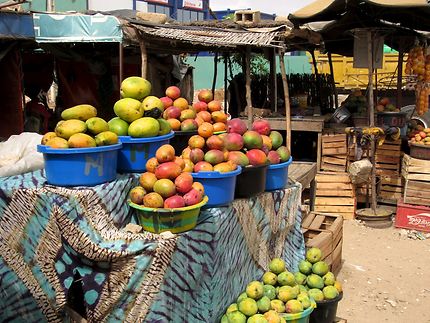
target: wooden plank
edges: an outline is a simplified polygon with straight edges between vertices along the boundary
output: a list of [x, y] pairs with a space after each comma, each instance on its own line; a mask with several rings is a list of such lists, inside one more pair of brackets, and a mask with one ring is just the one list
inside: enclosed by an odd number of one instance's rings
[[430, 166], [426, 167], [427, 166], [409, 166], [407, 170], [409, 174], [412, 173], [419, 173], [430, 174]]
[[409, 186], [405, 193], [405, 196], [410, 197], [414, 197], [426, 199], [430, 201], [430, 192], [426, 191], [425, 191], [410, 189]]
[[355, 206], [326, 206], [316, 205], [315, 207], [315, 211], [317, 212], [321, 212], [331, 214], [350, 213], [354, 213], [355, 211]]
[[407, 174], [403, 177], [408, 180], [426, 181], [430, 181], [430, 174]]
[[398, 157], [388, 156], [380, 155], [376, 155], [375, 159], [377, 163], [378, 162], [385, 163], [396, 164], [400, 165], [400, 158]]
[[394, 176], [398, 176], [399, 174], [399, 172], [397, 171], [391, 170], [377, 169], [376, 172], [377, 175]]
[[323, 149], [323, 155], [325, 150], [325, 149], [334, 148], [341, 148], [346, 147], [346, 143], [345, 139], [344, 141], [324, 142], [324, 137], [322, 137], [323, 139], [322, 147]]
[[337, 197], [353, 197], [355, 196], [353, 191], [351, 190], [330, 190], [324, 189], [326, 190], [317, 190], [316, 195], [318, 197], [325, 197], [323, 196], [332, 197], [330, 196]]
[[317, 182], [316, 184], [316, 188], [317, 190], [324, 189], [344, 190], [353, 190], [353, 187], [352, 183], [340, 183], [334, 182], [336, 183], [322, 182]]
[[330, 148], [324, 149], [323, 155], [345, 155], [347, 154], [347, 150], [346, 146], [344, 147], [334, 148]]
[[336, 206], [351, 205], [355, 205], [355, 201], [354, 198], [343, 198], [321, 197], [316, 197], [315, 201], [315, 205], [322, 206]]
[[401, 156], [401, 152], [399, 151], [383, 150], [377, 150], [376, 153], [377, 157], [378, 155], [387, 156], [399, 157]]
[[382, 186], [381, 187], [381, 191], [392, 192], [402, 193], [403, 191], [403, 187], [401, 186], [394, 186], [384, 185]]
[[349, 175], [346, 173], [340, 173], [334, 174], [330, 173], [318, 172], [316, 176], [316, 181], [320, 183], [346, 183], [350, 183], [351, 181]]
[[402, 181], [401, 177], [387, 177], [383, 176], [382, 178], [381, 176], [381, 183], [384, 184], [395, 185], [400, 186], [402, 185]]
[[383, 145], [377, 147], [377, 151], [379, 150], [383, 150], [400, 151], [401, 149], [401, 145], [387, 145], [383, 144]]
[[325, 171], [340, 172], [344, 172], [346, 170], [346, 166], [336, 165], [324, 163], [322, 163], [321, 168], [321, 169]]
[[399, 165], [397, 164], [386, 164], [378, 163], [377, 161], [376, 166], [377, 170], [378, 168], [383, 169], [388, 169], [386, 170], [390, 169], [399, 171], [397, 170], [399, 170]]
[[405, 154], [403, 158], [403, 161], [406, 166], [415, 166], [419, 167], [420, 166], [429, 168], [430, 166], [430, 160], [425, 160], [421, 159], [413, 158], [406, 154]]
[[412, 189], [419, 190], [430, 190], [430, 182], [420, 181], [418, 181], [408, 180], [407, 187]]
[[405, 196], [404, 201], [405, 203], [419, 205], [423, 205], [430, 206], [430, 201], [429, 199], [425, 199], [421, 198], [411, 197]]
[[347, 161], [347, 160], [346, 156], [338, 156], [340, 157], [334, 156], [323, 156], [322, 158], [322, 162], [325, 163], [339, 165], [345, 166]]
[[318, 215], [316, 214], [312, 222], [309, 227], [311, 229], [321, 229], [321, 226], [325, 219], [326, 218], [322, 215]]
[[322, 143], [340, 142], [344, 142], [346, 145], [346, 134], [339, 134], [333, 135], [327, 134], [323, 134], [322, 137]]
[[402, 197], [402, 193], [389, 192], [385, 192], [383, 191], [379, 193], [378, 196], [384, 199], [390, 199], [394, 200], [401, 199]]

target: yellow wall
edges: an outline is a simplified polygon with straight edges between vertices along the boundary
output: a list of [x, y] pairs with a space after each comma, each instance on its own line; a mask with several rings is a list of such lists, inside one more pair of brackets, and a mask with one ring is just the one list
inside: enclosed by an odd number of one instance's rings
[[[348, 89], [357, 88], [366, 89], [368, 82], [368, 70], [361, 68], [353, 68], [353, 57], [346, 57], [338, 55], [332, 55], [334, 78], [336, 83], [336, 87]], [[388, 88], [395, 89], [397, 85], [397, 71], [398, 57], [397, 53], [392, 54], [390, 53], [384, 53], [383, 68], [381, 69], [377, 69], [378, 88]], [[319, 73], [330, 74], [330, 70], [328, 60], [328, 56], [325, 54], [320, 54], [319, 52], [315, 52], [318, 71]], [[308, 55], [311, 63], [313, 69], [312, 59], [310, 55]], [[405, 63], [403, 65], [403, 76], [405, 75], [404, 71]], [[406, 54], [403, 61], [406, 62], [407, 56]]]

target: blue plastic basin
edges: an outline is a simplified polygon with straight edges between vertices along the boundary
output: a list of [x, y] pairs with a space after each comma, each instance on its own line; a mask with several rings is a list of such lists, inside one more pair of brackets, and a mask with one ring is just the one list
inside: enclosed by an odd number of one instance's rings
[[118, 153], [123, 144], [119, 143], [113, 145], [90, 148], [75, 148], [61, 149], [53, 148], [43, 145], [37, 145], [37, 151], [43, 153], [44, 159], [47, 182], [52, 185], [63, 186], [92, 186], [115, 180], [117, 172], [117, 159]]
[[292, 161], [292, 157], [286, 162], [277, 164], [269, 165], [267, 169], [266, 176], [266, 182], [265, 191], [271, 191], [285, 188], [288, 182], [288, 168]]
[[234, 196], [237, 176], [241, 173], [241, 168], [240, 165], [237, 169], [231, 172], [222, 173], [214, 171], [192, 173], [193, 179], [203, 184], [205, 192], [209, 199], [208, 203], [206, 204], [205, 208], [227, 205], [234, 200]]
[[169, 140], [174, 136], [174, 132], [170, 132], [169, 134], [155, 137], [141, 138], [135, 138], [128, 136], [119, 136], [119, 141], [122, 143], [123, 147], [118, 154], [118, 160], [117, 171], [123, 173], [138, 173], [146, 171], [146, 164], [147, 160], [155, 156], [156, 150], [164, 144], [169, 144]]

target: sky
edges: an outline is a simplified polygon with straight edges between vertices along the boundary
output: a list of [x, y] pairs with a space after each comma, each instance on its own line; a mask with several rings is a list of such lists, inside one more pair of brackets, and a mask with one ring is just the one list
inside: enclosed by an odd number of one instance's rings
[[212, 10], [241, 9], [245, 9], [250, 8], [253, 10], [258, 10], [265, 13], [278, 15], [285, 16], [315, 1], [316, 0], [232, 0], [210, 0], [210, 6]]

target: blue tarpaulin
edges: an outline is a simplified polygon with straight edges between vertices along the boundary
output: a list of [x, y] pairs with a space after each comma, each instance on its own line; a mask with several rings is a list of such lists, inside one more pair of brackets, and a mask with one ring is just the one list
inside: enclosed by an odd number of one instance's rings
[[33, 20], [31, 14], [26, 14], [11, 12], [0, 12], [0, 39], [34, 39], [34, 35]]
[[71, 14], [45, 14], [33, 13], [34, 27], [34, 33], [37, 42], [42, 43], [86, 42], [122, 42], [122, 31], [119, 20], [113, 16], [99, 14], [93, 15]]

